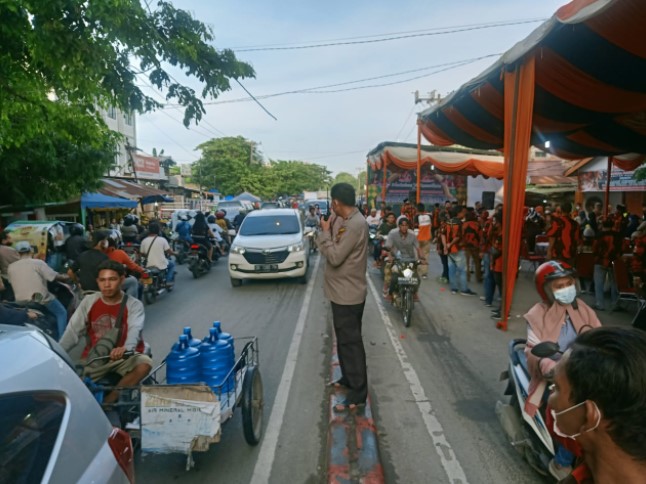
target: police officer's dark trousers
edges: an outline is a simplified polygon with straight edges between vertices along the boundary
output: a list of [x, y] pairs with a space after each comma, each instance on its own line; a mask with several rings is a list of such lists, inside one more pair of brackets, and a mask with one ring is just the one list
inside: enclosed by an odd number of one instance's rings
[[348, 388], [347, 401], [352, 404], [360, 404], [365, 402], [367, 398], [367, 379], [366, 356], [361, 334], [362, 318], [365, 302], [354, 305], [341, 305], [331, 302], [333, 322], [337, 339], [337, 352], [342, 375], [341, 382]]

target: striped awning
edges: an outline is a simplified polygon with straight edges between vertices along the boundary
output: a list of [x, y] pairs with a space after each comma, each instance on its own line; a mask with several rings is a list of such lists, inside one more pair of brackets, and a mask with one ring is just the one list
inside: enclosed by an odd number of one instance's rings
[[503, 73], [532, 57], [535, 61], [534, 99], [532, 118], [531, 144], [543, 148], [548, 141], [549, 151], [563, 158], [577, 159], [601, 155], [609, 156], [646, 152], [646, 44], [644, 33], [646, 22], [646, 0], [574, 0], [558, 10], [554, 16], [535, 30], [531, 35], [511, 48], [493, 65], [477, 77], [464, 85], [438, 105], [420, 113], [422, 133], [433, 144], [443, 146], [457, 144], [479, 149], [502, 149], [504, 133], [504, 90]]
[[[431, 165], [440, 173], [471, 176], [482, 176], [502, 179], [504, 172], [504, 159], [500, 153], [493, 151], [482, 151], [456, 147], [446, 148], [434, 146], [421, 146], [421, 165]], [[379, 170], [386, 166], [392, 165], [405, 170], [411, 170], [417, 167], [418, 159], [417, 144], [390, 142], [383, 142], [368, 153], [367, 162], [372, 170]]]

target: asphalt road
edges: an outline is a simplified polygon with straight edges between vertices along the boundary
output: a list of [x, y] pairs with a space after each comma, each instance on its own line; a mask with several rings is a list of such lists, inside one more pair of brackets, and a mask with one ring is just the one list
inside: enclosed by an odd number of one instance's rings
[[[370, 386], [386, 483], [537, 483], [546, 481], [536, 475], [507, 442], [494, 413], [495, 402], [501, 397], [502, 385], [497, 379], [506, 366], [506, 344], [510, 338], [523, 336], [523, 324], [514, 324], [506, 334], [494, 329], [494, 323], [477, 297], [453, 296], [432, 278], [422, 283], [421, 302], [415, 308], [412, 327], [404, 329], [399, 313], [382, 303], [369, 288], [364, 321], [364, 339], [368, 356]], [[138, 482], [326, 483], [327, 391], [325, 387], [329, 369], [331, 315], [322, 290], [324, 259], [308, 286], [289, 280], [246, 283], [238, 289], [231, 288], [223, 259], [203, 279], [193, 280], [185, 266], [179, 266], [176, 289], [147, 308], [145, 339], [151, 343], [156, 361], [161, 360], [185, 325], [192, 326], [195, 337], [203, 337], [214, 320], [221, 320], [224, 330], [236, 336], [256, 335], [260, 342], [260, 369], [263, 377], [265, 405], [265, 435], [257, 447], [248, 446], [243, 437], [240, 414], [224, 425], [222, 441], [205, 454], [195, 454], [196, 468], [186, 473], [184, 456], [141, 456], [136, 464]], [[382, 282], [375, 268], [368, 271], [377, 296]]]

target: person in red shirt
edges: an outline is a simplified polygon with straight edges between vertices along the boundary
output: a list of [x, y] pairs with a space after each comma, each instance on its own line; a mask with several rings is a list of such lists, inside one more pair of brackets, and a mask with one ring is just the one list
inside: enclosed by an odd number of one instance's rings
[[613, 273], [612, 264], [617, 258], [621, 256], [621, 239], [618, 233], [613, 230], [614, 225], [612, 220], [604, 220], [602, 224], [602, 231], [599, 236], [593, 243], [593, 252], [595, 256], [594, 272], [595, 298], [595, 304], [594, 309], [601, 311], [605, 310], [604, 297], [604, 289], [606, 278], [609, 279], [611, 290], [611, 305], [614, 307], [617, 303], [619, 295], [617, 286]]
[[462, 235], [466, 258], [467, 274], [467, 281], [471, 282], [471, 261], [473, 261], [477, 282], [483, 282], [481, 263], [480, 250], [482, 231], [479, 221], [478, 221], [474, 210], [467, 210], [465, 222], [462, 225]]
[[[107, 332], [115, 328], [119, 313], [122, 311], [121, 325], [121, 336], [109, 354], [111, 360], [100, 366], [87, 366], [84, 374], [96, 382], [109, 373], [117, 373], [122, 377], [116, 386], [121, 387], [135, 386], [147, 376], [152, 368], [152, 360], [149, 356], [142, 354], [144, 347], [142, 336], [145, 317], [143, 304], [138, 300], [127, 295], [121, 289], [125, 276], [125, 269], [123, 265], [113, 260], [107, 260], [99, 264], [97, 282], [100, 292], [86, 295], [73, 315], [60, 341], [61, 347], [68, 352], [78, 344], [81, 336], [86, 335], [86, 346], [81, 359], [86, 359], [89, 352]], [[116, 401], [119, 395], [118, 391], [114, 391], [105, 396], [104, 403], [111, 403]], [[136, 351], [134, 355], [126, 359], [122, 359], [126, 351]], [[120, 307], [125, 303], [123, 311]]]
[[[125, 251], [117, 248], [117, 243], [114, 237], [108, 237], [108, 248], [105, 252], [109, 259], [124, 265], [127, 270], [140, 276], [146, 275], [146, 270], [134, 262]], [[140, 286], [137, 278], [132, 275], [127, 275], [124, 280], [123, 290], [128, 295], [135, 298], [141, 299], [139, 292]]]
[[[416, 208], [411, 204], [408, 198], [404, 199], [402, 208], [401, 209], [401, 215], [405, 216], [409, 220], [411, 224], [415, 223], [417, 212]], [[416, 228], [415, 226], [411, 226], [411, 228]]]
[[553, 260], [562, 260], [574, 266], [578, 247], [581, 243], [581, 231], [578, 223], [570, 218], [571, 205], [569, 202], [562, 205], [562, 215], [553, 214], [551, 225], [546, 234], [550, 239], [550, 249], [549, 258]]
[[432, 222], [431, 226], [432, 232], [432, 240], [435, 241], [437, 237], [440, 226], [440, 213], [441, 211], [439, 203], [435, 203], [434, 208], [432, 214]]
[[[496, 212], [493, 217], [493, 223], [490, 230], [491, 256], [491, 269], [495, 283], [494, 289], [492, 292], [492, 297], [495, 292], [495, 287], [498, 287], [499, 294], [502, 294], [503, 266], [503, 262], [502, 251], [503, 247], [502, 218], [502, 212]], [[501, 312], [502, 304], [496, 309], [492, 310], [492, 319], [499, 319], [501, 316]]]

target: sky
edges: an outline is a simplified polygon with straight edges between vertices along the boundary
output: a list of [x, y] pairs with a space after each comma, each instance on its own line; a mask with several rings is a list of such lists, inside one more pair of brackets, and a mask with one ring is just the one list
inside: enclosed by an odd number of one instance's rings
[[[434, 29], [461, 28], [495, 22], [517, 22], [550, 17], [567, 0], [400, 0], [396, 2], [380, 0], [329, 0], [325, 2], [306, 0], [212, 0], [171, 0], [174, 5], [189, 12], [213, 29], [216, 49], [233, 48], [238, 59], [250, 63], [256, 71], [256, 78], [241, 81], [245, 87], [256, 96], [330, 85], [415, 70], [406, 74], [350, 84], [326, 90], [344, 89], [405, 80], [426, 75], [422, 78], [387, 86], [328, 93], [290, 94], [260, 101], [278, 120], [273, 119], [254, 102], [217, 103], [249, 96], [237, 85], [214, 100], [205, 100], [206, 115], [200, 124], [186, 129], [181, 122], [183, 115], [177, 108], [170, 107], [137, 117], [137, 145], [149, 154], [154, 147], [184, 164], [199, 159], [198, 145], [212, 138], [239, 135], [256, 142], [266, 160], [299, 160], [325, 165], [334, 173], [345, 171], [355, 175], [365, 167], [366, 154], [379, 143], [385, 141], [416, 142], [415, 115], [427, 107], [424, 103], [414, 104], [414, 93], [417, 89], [422, 97], [434, 90], [444, 97], [497, 61], [495, 56], [445, 70], [447, 64], [503, 53], [539, 26], [538, 22], [364, 44], [274, 51], [241, 51], [248, 46], [301, 45], [321, 41]], [[177, 69], [171, 74], [180, 81], [197, 87]], [[159, 100], [163, 95], [144, 85], [143, 91]]]

